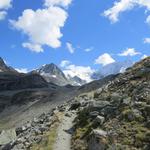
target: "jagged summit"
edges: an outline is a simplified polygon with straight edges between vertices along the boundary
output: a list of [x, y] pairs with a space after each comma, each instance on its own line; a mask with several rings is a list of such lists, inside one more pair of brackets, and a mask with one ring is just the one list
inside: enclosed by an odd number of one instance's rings
[[63, 86], [62, 85], [70, 84], [69, 83], [69, 82], [65, 75], [58, 66], [53, 63], [49, 63], [51, 64], [46, 64], [37, 69], [33, 71], [33, 73], [37, 73], [44, 77], [47, 82], [50, 82], [55, 84]]
[[0, 64], [5, 62], [3, 60], [0, 56]]
[[53, 75], [57, 77], [58, 76], [63, 76], [61, 77], [66, 78], [64, 74], [58, 66], [53, 63], [48, 64], [44, 65], [35, 71], [39, 72], [37, 73], [44, 74], [48, 74]]
[[12, 72], [10, 73], [14, 72], [12, 73], [17, 73], [17, 71], [11, 67], [7, 66], [4, 60], [0, 57], [0, 72]]

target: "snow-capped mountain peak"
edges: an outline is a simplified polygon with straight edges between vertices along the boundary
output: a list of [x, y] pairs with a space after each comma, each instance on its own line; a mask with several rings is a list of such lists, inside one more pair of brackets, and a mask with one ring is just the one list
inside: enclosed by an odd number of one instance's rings
[[132, 66], [133, 64], [134, 63], [130, 60], [125, 60], [127, 61], [119, 62], [115, 62], [102, 67], [97, 71], [93, 73], [92, 78], [98, 80], [96, 79], [100, 79], [109, 75], [114, 74], [121, 73], [125, 72], [125, 71], [127, 68]]

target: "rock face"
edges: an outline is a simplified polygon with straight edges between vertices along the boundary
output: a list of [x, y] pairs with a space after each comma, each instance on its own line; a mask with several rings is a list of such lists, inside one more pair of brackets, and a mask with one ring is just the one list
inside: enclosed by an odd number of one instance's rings
[[126, 72], [118, 75], [110, 82], [105, 84], [99, 89], [93, 92], [93, 100], [86, 98], [86, 106], [78, 108], [79, 112], [76, 121], [76, 131], [73, 137], [73, 146], [74, 150], [87, 150], [85, 149], [94, 150], [116, 149], [125, 150], [140, 150], [146, 150], [150, 149], [150, 110], [150, 57], [149, 57], [137, 63], [132, 67], [128, 68]]

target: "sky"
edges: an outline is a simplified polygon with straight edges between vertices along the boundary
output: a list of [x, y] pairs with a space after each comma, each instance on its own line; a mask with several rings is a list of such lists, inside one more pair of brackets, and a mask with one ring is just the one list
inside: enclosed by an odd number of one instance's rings
[[44, 64], [54, 63], [60, 67], [65, 71], [66, 70], [73, 74], [88, 75], [83, 77], [85, 78], [95, 70], [110, 63], [122, 61], [130, 59], [134, 62], [138, 61], [150, 55], [150, 0], [89, 0], [85, 2], [85, 0], [30, 0], [26, 1], [14, 0], [0, 0], [0, 55], [7, 63], [9, 65], [23, 72], [29, 71], [38, 67]]

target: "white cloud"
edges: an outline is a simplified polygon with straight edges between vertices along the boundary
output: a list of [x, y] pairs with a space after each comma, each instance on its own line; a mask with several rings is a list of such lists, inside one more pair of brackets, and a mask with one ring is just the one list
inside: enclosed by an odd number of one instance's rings
[[95, 64], [102, 64], [104, 66], [115, 62], [115, 61], [108, 53], [104, 53], [104, 54], [99, 56], [95, 61]]
[[7, 11], [12, 5], [11, 4], [12, 0], [0, 0], [0, 20], [6, 19], [5, 18], [7, 14], [7, 13], [6, 9]]
[[67, 7], [71, 4], [72, 0], [45, 0], [45, 4], [43, 4], [47, 7], [54, 6], [58, 6]]
[[144, 54], [141, 58], [142, 59], [144, 59], [148, 57], [148, 56]]
[[7, 12], [5, 11], [0, 11], [0, 20], [4, 20], [7, 14]]
[[16, 68], [14, 69], [20, 73], [27, 73], [28, 71], [28, 69], [24, 68], [19, 68], [21, 69]]
[[117, 55], [121, 56], [131, 56], [140, 55], [141, 53], [137, 51], [133, 48], [129, 48], [125, 50], [121, 53]]
[[86, 48], [85, 51], [85, 52], [89, 52], [93, 50], [95, 48], [91, 47], [90, 48]]
[[24, 43], [21, 45], [25, 48], [27, 48], [34, 52], [38, 52], [36, 53], [43, 52], [44, 51], [42, 47], [40, 46], [42, 45], [29, 43]]
[[[64, 25], [68, 16], [68, 13], [62, 8], [57, 6], [61, 6], [62, 5], [57, 5], [63, 1], [56, 1], [50, 0], [52, 1], [45, 1], [45, 6], [47, 2], [48, 3], [51, 3], [50, 7], [47, 7], [42, 9], [38, 9], [35, 11], [31, 9], [27, 9], [23, 11], [22, 16], [21, 16], [16, 20], [10, 20], [11, 25], [16, 29], [28, 36], [28, 41], [24, 42], [26, 44], [23, 44], [24, 47], [28, 47], [31, 51], [40, 52], [44, 51], [43, 48], [44, 45], [54, 48], [57, 48], [61, 46], [61, 42], [60, 39], [63, 35], [61, 32], [61, 28], [65, 26]], [[68, 4], [69, 5], [72, 2], [68, 3]], [[65, 4], [67, 5], [67, 3], [63, 3]]]
[[65, 70], [63, 71], [66, 76], [71, 76], [72, 77], [77, 76], [83, 80], [86, 80], [88, 82], [92, 81], [91, 76], [94, 71], [94, 70], [90, 68], [92, 67], [86, 66], [88, 67], [83, 66], [69, 65], [70, 66], [66, 66]]
[[69, 65], [70, 63], [71, 65], [71, 62], [67, 60], [62, 60], [64, 61], [61, 61], [60, 65], [61, 67], [65, 67]]
[[0, 9], [5, 9], [5, 10], [11, 7], [11, 4], [12, 0], [0, 0]]
[[92, 81], [91, 76], [94, 72], [96, 70], [90, 68], [92, 67], [89, 66], [77, 66], [73, 64], [71, 64], [71, 62], [67, 60], [63, 60], [60, 65], [61, 66], [65, 69], [63, 71], [65, 75], [69, 78], [69, 77], [73, 77], [77, 76], [83, 80], [86, 80], [88, 82]]
[[112, 8], [109, 9], [103, 12], [105, 13], [103, 14], [104, 16], [109, 18], [112, 23], [114, 23], [118, 21], [119, 19], [119, 15], [123, 12], [130, 10], [137, 6], [141, 7], [145, 7], [147, 9], [145, 10], [150, 10], [150, 1], [148, 0], [122, 0], [118, 1], [115, 1], [115, 2]]
[[145, 38], [144, 41], [145, 44], [150, 44], [150, 38]]
[[149, 26], [150, 24], [150, 15], [149, 15], [146, 20], [146, 22]]
[[67, 48], [71, 54], [73, 54], [75, 50], [71, 43], [67, 42], [66, 45]]

